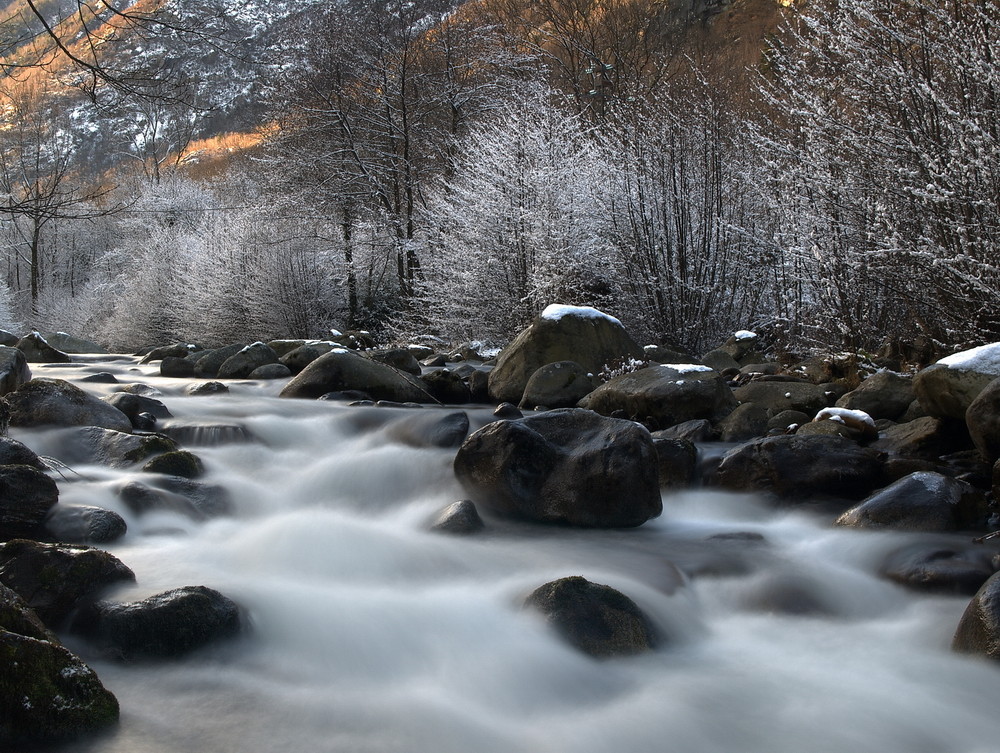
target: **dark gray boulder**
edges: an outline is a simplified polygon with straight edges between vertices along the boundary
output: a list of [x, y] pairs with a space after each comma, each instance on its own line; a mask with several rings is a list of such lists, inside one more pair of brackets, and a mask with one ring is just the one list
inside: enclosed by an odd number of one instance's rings
[[661, 488], [668, 489], [677, 489], [689, 487], [693, 484], [697, 475], [698, 463], [698, 453], [694, 443], [685, 439], [662, 436], [660, 432], [655, 432], [652, 436], [657, 456], [658, 477]]
[[821, 409], [833, 404], [838, 397], [829, 385], [792, 381], [770, 381], [758, 380], [736, 388], [733, 392], [735, 399], [742, 403], [753, 403], [767, 410], [773, 415], [788, 410], [800, 411], [812, 417]]
[[46, 627], [38, 616], [23, 600], [15, 591], [0, 583], [0, 629], [20, 635], [47, 641], [58, 643], [58, 639], [54, 633]]
[[35, 452], [19, 441], [5, 436], [0, 436], [0, 466], [11, 465], [26, 465], [42, 471], [48, 468]]
[[169, 378], [177, 378], [181, 379], [194, 377], [196, 374], [196, 363], [188, 358], [181, 358], [170, 356], [166, 356], [161, 360], [160, 367], [160, 375]]
[[931, 416], [964, 420], [969, 406], [986, 386], [1000, 375], [1000, 343], [994, 343], [941, 359], [936, 363], [918, 372], [913, 381], [916, 396], [924, 410]]
[[836, 403], [837, 407], [863, 411], [875, 419], [886, 419], [897, 420], [905, 413], [915, 398], [915, 393], [912, 379], [887, 371], [879, 371], [865, 379], [857, 388], [839, 398]]
[[0, 681], [0, 749], [9, 751], [30, 750], [36, 745], [74, 741], [85, 735], [107, 728], [119, 720], [119, 706], [117, 700], [102, 684], [93, 670], [65, 648], [55, 643], [0, 629], [0, 663], [4, 668]]
[[[287, 352], [280, 357], [279, 361], [289, 369], [293, 375], [297, 374], [304, 370], [308, 365], [333, 349], [332, 345], [325, 343], [307, 343], [299, 346], [292, 350]], [[417, 367], [419, 374], [419, 363]]]
[[202, 352], [192, 356], [189, 360], [193, 361], [195, 377], [213, 379], [218, 377], [220, 368], [228, 359], [241, 352], [246, 345], [240, 344], [233, 344]]
[[68, 363], [72, 360], [69, 355], [57, 349], [51, 345], [37, 332], [33, 332], [18, 341], [16, 347], [24, 353], [26, 360], [30, 363]]
[[484, 528], [484, 524], [474, 503], [470, 500], [461, 500], [450, 505], [440, 512], [431, 524], [430, 528], [435, 531], [453, 534], [469, 534], [477, 532]]
[[11, 347], [15, 347], [20, 338], [20, 337], [6, 330], [0, 329], [0, 345]]
[[66, 429], [51, 433], [45, 440], [52, 449], [49, 454], [56, 456], [64, 463], [71, 464], [93, 463], [116, 468], [124, 468], [143, 462], [156, 455], [176, 450], [176, 443], [168, 437], [161, 434], [134, 434], [91, 426], [85, 426]]
[[0, 465], [0, 539], [7, 539], [19, 536], [34, 536], [39, 534], [49, 511], [58, 502], [58, 489], [54, 480], [37, 468], [25, 465]]
[[31, 379], [31, 373], [27, 360], [23, 351], [14, 347], [0, 346], [0, 395], [5, 395], [15, 390], [23, 384]]
[[149, 363], [169, 357], [183, 359], [193, 352], [200, 350], [196, 345], [184, 343], [175, 343], [169, 345], [161, 346], [149, 349], [141, 359], [139, 364], [144, 364]]
[[278, 363], [278, 356], [272, 349], [262, 342], [255, 342], [245, 347], [225, 360], [219, 367], [216, 377], [220, 379], [247, 379], [255, 369], [266, 365]]
[[0, 545], [0, 582], [15, 591], [39, 616], [48, 627], [57, 628], [86, 599], [95, 595], [108, 586], [135, 581], [134, 573], [119, 560], [108, 552], [81, 545], [49, 544], [23, 539], [15, 539]]
[[241, 630], [241, 609], [235, 602], [215, 590], [202, 586], [186, 586], [155, 595], [140, 601], [124, 603], [101, 601], [87, 605], [73, 621], [72, 629], [95, 643], [98, 649], [108, 657], [126, 661], [173, 658], [185, 655], [216, 642], [236, 636]]
[[122, 537], [127, 532], [127, 525], [124, 519], [116, 512], [99, 507], [86, 505], [71, 505], [57, 504], [49, 512], [44, 525], [46, 531], [52, 539], [63, 543], [96, 544], [109, 543]]
[[119, 410], [127, 416], [132, 424], [133, 428], [138, 429], [144, 422], [140, 416], [147, 413], [156, 419], [169, 418], [171, 414], [164, 404], [155, 398], [123, 392], [116, 392], [108, 396], [100, 399]]
[[964, 653], [979, 654], [994, 660], [1000, 660], [1000, 572], [990, 577], [975, 595], [967, 607], [958, 625], [952, 644], [953, 650]]
[[205, 471], [203, 463], [199, 457], [187, 450], [173, 450], [154, 457], [145, 463], [142, 468], [143, 472], [156, 473], [191, 479], [199, 478]]
[[379, 349], [371, 351], [366, 356], [376, 361], [416, 376], [420, 376], [422, 370], [420, 364], [408, 349], [402, 348], [396, 348], [392, 349]]
[[663, 512], [657, 474], [657, 454], [649, 433], [635, 422], [604, 417], [581, 409], [561, 409], [514, 420], [492, 422], [469, 436], [458, 451], [454, 462], [455, 474], [473, 500], [499, 513], [547, 523], [559, 523], [587, 527], [633, 527]]
[[992, 562], [996, 552], [979, 546], [948, 543], [922, 542], [905, 546], [889, 554], [882, 565], [881, 574], [890, 580], [911, 589], [923, 592], [972, 595], [990, 578], [997, 569]]
[[598, 374], [607, 367], [634, 359], [638, 360], [644, 357], [642, 349], [633, 341], [619, 321], [591, 308], [580, 307], [550, 306], [511, 342], [500, 354], [489, 378], [489, 393], [494, 400], [519, 404], [529, 379], [538, 369], [550, 363], [571, 360], [579, 364], [589, 373]]
[[751, 441], [728, 452], [707, 480], [713, 485], [737, 491], [764, 491], [771, 492], [788, 501], [809, 501], [816, 498], [829, 497], [855, 499], [864, 497], [881, 484], [881, 455], [876, 451], [858, 446], [855, 442], [841, 437], [781, 435]]
[[972, 402], [966, 412], [965, 419], [970, 436], [977, 449], [986, 461], [992, 463], [1000, 458], [1000, 379], [994, 379], [982, 390]]
[[652, 623], [633, 601], [619, 591], [608, 586], [593, 583], [580, 576], [571, 576], [547, 583], [532, 592], [525, 600], [524, 606], [541, 614], [549, 625], [568, 643], [587, 655], [600, 659], [633, 655], [651, 650], [657, 646], [659, 637]]
[[559, 361], [541, 367], [533, 373], [526, 384], [520, 406], [531, 410], [541, 405], [550, 409], [574, 407], [596, 387], [595, 379], [584, 367], [574, 361]]
[[186, 390], [186, 394], [193, 396], [214, 395], [229, 393], [229, 387], [220, 382], [214, 381], [207, 382], [189, 386]]
[[25, 383], [5, 397], [10, 409], [10, 425], [22, 427], [34, 427], [48, 425], [71, 426], [94, 426], [122, 432], [130, 432], [132, 428], [131, 422], [123, 412], [65, 380], [35, 378]]
[[471, 400], [471, 392], [467, 384], [456, 371], [448, 368], [429, 370], [420, 378], [429, 394], [436, 400], [444, 404], [459, 405], [468, 404]]
[[470, 423], [468, 414], [463, 411], [452, 411], [444, 413], [435, 410], [427, 412], [422, 411], [410, 412], [389, 424], [386, 428], [386, 438], [414, 447], [458, 448], [468, 435]]
[[769, 418], [768, 411], [763, 407], [753, 402], [740, 404], [727, 416], [720, 421], [717, 427], [722, 441], [727, 442], [739, 442], [744, 441], [767, 434]]
[[969, 440], [958, 435], [956, 421], [927, 416], [903, 423], [882, 428], [879, 439], [871, 444], [871, 448], [896, 456], [929, 459], [933, 459], [953, 451]]
[[92, 341], [62, 332], [48, 333], [41, 334], [45, 341], [52, 347], [66, 354], [108, 354], [108, 351], [100, 345]]
[[281, 390], [280, 397], [293, 398], [317, 398], [329, 392], [352, 390], [364, 391], [377, 400], [400, 402], [431, 403], [435, 401], [417, 378], [342, 348], [337, 348], [325, 354], [311, 363]]
[[873, 494], [838, 518], [837, 525], [874, 529], [888, 529], [930, 532], [952, 531], [964, 527], [974, 527], [985, 523], [987, 508], [983, 495], [965, 482], [936, 473], [920, 471], [906, 476]]
[[738, 406], [732, 392], [720, 375], [704, 366], [675, 365], [656, 365], [614, 377], [580, 401], [579, 406], [606, 415], [622, 415], [636, 420], [656, 424], [653, 428], [662, 429], [690, 420], [703, 419], [714, 422], [722, 419]]
[[272, 380], [289, 378], [293, 375], [291, 370], [283, 364], [279, 363], [271, 363], [257, 367], [248, 375], [248, 379]]

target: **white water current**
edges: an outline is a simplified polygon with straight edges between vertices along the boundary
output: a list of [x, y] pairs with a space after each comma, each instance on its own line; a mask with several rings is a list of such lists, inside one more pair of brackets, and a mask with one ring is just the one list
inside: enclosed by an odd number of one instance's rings
[[[463, 494], [450, 469], [455, 450], [417, 448], [399, 442], [388, 427], [418, 411], [277, 398], [278, 383], [234, 382], [229, 396], [184, 396], [184, 383], [160, 378], [155, 365], [85, 360], [81, 366], [33, 367], [34, 375], [75, 379], [96, 371], [113, 371], [121, 381], [154, 385], [176, 419], [242, 425], [258, 441], [190, 448], [205, 461], [207, 482], [222, 484], [233, 494], [233, 514], [198, 523], [171, 511], [137, 516], [119, 501], [113, 490], [136, 472], [84, 465], [60, 481], [61, 501], [114, 508], [129, 522], [126, 537], [105, 547], [136, 572], [137, 585], [112, 594], [126, 600], [189, 584], [213, 587], [243, 605], [252, 624], [244, 636], [178, 661], [124, 665], [97, 659], [85, 644], [66, 637], [122, 703], [121, 723], [112, 733], [61, 749], [76, 753], [990, 753], [1000, 751], [1000, 665], [951, 653], [948, 644], [969, 597], [928, 595], [906, 590], [877, 575], [884, 556], [920, 536], [835, 529], [828, 517], [773, 507], [753, 496], [699, 490], [664, 494], [664, 516], [633, 530], [595, 531], [511, 523], [486, 517], [486, 531], [463, 537], [428, 531], [428, 520]], [[656, 651], [625, 659], [593, 661], [562, 642], [538, 617], [519, 608], [525, 594], [548, 581], [571, 574], [620, 589], [645, 611], [667, 639]], [[46, 447], [46, 432], [14, 429], [10, 433], [35, 449]], [[489, 410], [470, 411], [474, 428], [489, 419]], [[85, 384], [95, 394], [107, 394], [117, 386]], [[736, 532], [764, 537], [712, 537]]]

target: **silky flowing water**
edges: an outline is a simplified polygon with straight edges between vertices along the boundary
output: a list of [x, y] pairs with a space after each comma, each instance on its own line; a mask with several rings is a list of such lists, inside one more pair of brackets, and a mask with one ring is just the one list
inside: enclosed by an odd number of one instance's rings
[[[245, 636], [178, 661], [124, 665], [101, 660], [71, 638], [66, 641], [90, 663], [122, 703], [121, 723], [113, 733], [66, 748], [74, 753], [607, 753], [611, 751], [697, 753], [990, 753], [1000, 750], [1000, 665], [951, 653], [948, 644], [969, 597], [933, 596], [908, 591], [878, 576], [884, 555], [921, 536], [836, 529], [828, 516], [790, 508], [776, 509], [754, 496], [698, 490], [664, 494], [664, 515], [634, 530], [592, 531], [487, 520], [486, 532], [465, 538], [428, 531], [428, 520], [463, 494], [450, 469], [455, 450], [414, 447], [399, 441], [391, 426], [417, 413], [415, 409], [357, 408], [331, 402], [277, 399], [278, 383], [234, 382], [229, 395], [185, 397], [184, 382], [159, 378], [155, 366], [85, 359], [74, 366], [34, 367], [34, 375], [72, 379], [102, 370], [155, 386], [177, 422], [239, 424], [257, 441], [191, 448], [207, 465], [206, 480], [231, 490], [233, 514], [199, 523], [171, 511], [135, 516], [116, 497], [115, 488], [142, 473], [89, 465], [62, 471], [61, 501], [111, 507], [128, 520], [127, 536], [106, 547], [136, 572], [137, 584], [112, 594], [126, 600], [185, 585], [209, 585], [242, 604], [250, 624]], [[524, 596], [542, 583], [571, 574], [614, 586], [635, 600], [668, 639], [657, 651], [625, 659], [596, 662], [563, 643], [538, 617], [519, 608]], [[41, 453], [53, 449], [46, 431], [14, 430], [10, 433]], [[490, 419], [487, 409], [469, 410], [474, 428]], [[116, 385], [86, 385], [100, 395]]]

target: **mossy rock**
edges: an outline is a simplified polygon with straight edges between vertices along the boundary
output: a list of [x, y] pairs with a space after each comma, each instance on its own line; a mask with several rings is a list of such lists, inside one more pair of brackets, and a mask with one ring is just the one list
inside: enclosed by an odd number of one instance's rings
[[159, 455], [148, 461], [142, 468], [143, 472], [155, 473], [192, 479], [202, 476], [205, 470], [201, 459], [190, 451], [182, 450], [176, 450]]

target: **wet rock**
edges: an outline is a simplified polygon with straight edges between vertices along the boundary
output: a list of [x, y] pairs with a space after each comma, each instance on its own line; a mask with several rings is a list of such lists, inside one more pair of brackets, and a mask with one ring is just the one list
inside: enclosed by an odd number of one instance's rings
[[523, 418], [523, 414], [520, 409], [510, 403], [505, 402], [500, 404], [494, 409], [493, 414], [497, 419], [502, 419], [507, 420]]
[[968, 441], [957, 432], [957, 422], [933, 417], [923, 417], [904, 423], [888, 427], [880, 431], [879, 439], [871, 444], [871, 448], [894, 455], [918, 458], [933, 459], [949, 452]]
[[67, 429], [51, 435], [45, 439], [54, 448], [51, 453], [67, 464], [95, 463], [115, 468], [125, 468], [148, 459], [155, 455], [176, 450], [176, 443], [168, 437], [158, 434], [133, 434], [90, 426]]
[[20, 536], [34, 536], [40, 532], [49, 511], [58, 502], [58, 490], [55, 481], [36, 468], [25, 465], [1, 465], [0, 470], [0, 540]]
[[204, 474], [204, 466], [200, 458], [189, 451], [183, 450], [173, 450], [154, 457], [143, 465], [142, 470], [146, 472], [175, 476], [191, 479], [198, 478]]
[[767, 410], [773, 415], [788, 410], [798, 411], [814, 416], [819, 410], [832, 404], [837, 400], [829, 385], [800, 382], [770, 381], [757, 380], [733, 390], [734, 398], [741, 403], [754, 403]]
[[845, 512], [837, 521], [837, 525], [874, 529], [888, 528], [898, 530], [933, 532], [952, 531], [962, 527], [985, 524], [987, 509], [983, 495], [964, 482], [934, 472], [917, 472], [900, 479], [870, 496], [858, 505]]
[[450, 505], [440, 512], [431, 525], [431, 530], [454, 534], [469, 534], [477, 532], [484, 528], [484, 524], [472, 500], [461, 500]]
[[167, 378], [177, 378], [181, 379], [194, 377], [196, 374], [196, 363], [186, 358], [180, 358], [168, 356], [161, 359], [160, 371], [160, 375]]
[[24, 353], [26, 360], [30, 363], [68, 363], [72, 360], [69, 355], [54, 348], [36, 331], [18, 340], [16, 348]]
[[331, 351], [311, 363], [282, 389], [279, 397], [292, 398], [317, 398], [326, 393], [344, 390], [359, 390], [367, 393], [376, 400], [423, 403], [436, 402], [416, 377], [400, 372], [340, 347]]
[[529, 410], [541, 405], [551, 409], [575, 407], [579, 401], [591, 392], [596, 385], [592, 376], [579, 364], [573, 361], [559, 361], [541, 367], [533, 373], [526, 384], [520, 406]]
[[436, 400], [444, 404], [468, 404], [471, 400], [471, 393], [468, 386], [460, 376], [449, 368], [430, 370], [421, 378], [426, 387], [427, 392]]
[[144, 514], [157, 511], [169, 511], [179, 513], [195, 520], [202, 520], [229, 514], [233, 508], [230, 493], [224, 487], [174, 476], [166, 476], [161, 478], [151, 479], [149, 485], [133, 481], [125, 484], [118, 491], [119, 498], [136, 514]]
[[62, 332], [57, 332], [53, 333], [43, 333], [43, 337], [50, 346], [66, 354], [108, 354], [108, 351], [100, 345], [94, 342]]
[[292, 376], [291, 370], [285, 365], [278, 363], [273, 363], [260, 366], [253, 370], [248, 377], [250, 379], [259, 379], [263, 380], [282, 379], [288, 378]]
[[23, 600], [15, 591], [0, 583], [0, 630], [55, 643], [59, 642], [55, 634], [48, 629], [34, 611]]
[[541, 367], [554, 362], [573, 360], [588, 372], [597, 374], [609, 365], [643, 357], [643, 351], [629, 336], [620, 322], [591, 308], [553, 306], [548, 308], [512, 341], [500, 354], [489, 378], [489, 391], [494, 400], [519, 404], [529, 379]]
[[697, 475], [698, 459], [698, 453], [694, 444], [688, 440], [654, 435], [652, 436], [656, 452], [659, 483], [661, 488], [670, 489], [686, 488], [692, 485]]
[[107, 552], [82, 545], [50, 544], [16, 538], [0, 546], [0, 582], [15, 591], [39, 616], [48, 627], [57, 628], [86, 599], [93, 596], [106, 587], [135, 580], [134, 573], [119, 560]]
[[5, 395], [13, 391], [31, 379], [31, 372], [25, 354], [19, 349], [14, 347], [0, 346], [0, 395]]
[[175, 343], [170, 345], [156, 347], [149, 350], [146, 353], [140, 360], [140, 364], [144, 364], [149, 363], [169, 357], [180, 359], [184, 359], [191, 353], [199, 350], [196, 345], [184, 343]]
[[19, 441], [5, 436], [0, 436], [0, 465], [25, 465], [43, 471], [48, 468], [35, 452]]
[[394, 368], [416, 376], [420, 376], [422, 370], [419, 362], [408, 349], [400, 348], [393, 349], [383, 349], [371, 351], [366, 355], [376, 361], [388, 365]]
[[14, 347], [20, 338], [7, 330], [0, 329], [0, 345], [5, 346]]
[[113, 374], [109, 372], [97, 372], [81, 378], [79, 381], [84, 383], [105, 384], [118, 384], [119, 382], [118, 378]]
[[956, 652], [979, 654], [995, 660], [1000, 660], [1000, 573], [992, 575], [975, 595], [967, 607], [960, 621], [952, 643], [952, 647]]
[[580, 406], [605, 415], [616, 415], [619, 410], [624, 417], [655, 424], [654, 428], [666, 428], [685, 421], [700, 419], [718, 422], [738, 406], [732, 392], [720, 376], [706, 367], [657, 365], [615, 377], [596, 389], [580, 402]]
[[141, 424], [145, 423], [144, 419], [139, 417], [143, 414], [148, 414], [156, 419], [168, 418], [172, 415], [161, 401], [151, 397], [122, 392], [117, 392], [101, 399], [119, 410], [127, 416], [132, 424], [133, 429], [142, 429]]
[[781, 435], [751, 441], [728, 452], [708, 480], [714, 485], [737, 491], [769, 491], [787, 500], [806, 501], [819, 497], [854, 499], [864, 497], [880, 484], [881, 478], [881, 458], [879, 453], [841, 437]]
[[868, 377], [857, 388], [838, 399], [836, 403], [837, 407], [862, 411], [868, 414], [874, 419], [886, 419], [897, 420], [905, 413], [915, 398], [912, 379], [887, 371], [880, 371]]
[[112, 542], [122, 537], [127, 532], [127, 523], [117, 512], [94, 506], [57, 504], [50, 510], [44, 525], [50, 537], [62, 543], [99, 544]]
[[117, 700], [102, 684], [93, 670], [65, 648], [54, 643], [0, 629], [0, 663], [4, 668], [3, 678], [0, 682], [0, 748], [11, 751], [28, 749], [33, 745], [77, 740], [82, 736], [108, 727], [118, 721], [119, 707]]
[[887, 557], [881, 569], [882, 575], [890, 580], [912, 589], [926, 592], [973, 595], [992, 576], [996, 569], [993, 564], [994, 551], [968, 545], [936, 545], [932, 542], [908, 545], [893, 552]]
[[769, 417], [766, 409], [754, 403], [743, 403], [735, 408], [730, 414], [720, 421], [717, 427], [722, 441], [727, 442], [740, 442], [767, 434]]
[[486, 403], [490, 402], [490, 398], [488, 388], [489, 370], [478, 368], [474, 368], [467, 376], [463, 377], [468, 385], [470, 393], [470, 401], [474, 403]]
[[217, 591], [203, 586], [187, 586], [155, 595], [140, 601], [120, 603], [108, 601], [99, 601], [85, 607], [73, 622], [73, 630], [88, 638], [108, 657], [126, 661], [172, 658], [185, 655], [216, 642], [236, 636], [241, 628], [241, 610], [237, 604]]
[[973, 442], [985, 460], [991, 463], [995, 462], [1000, 456], [1000, 379], [994, 379], [985, 387], [971, 403], [966, 413], [965, 419], [968, 430]]
[[582, 652], [596, 658], [607, 658], [633, 655], [654, 649], [658, 642], [658, 636], [651, 622], [631, 599], [609, 586], [593, 583], [580, 576], [572, 576], [547, 583], [534, 591], [525, 600], [525, 607], [539, 612], [564, 640]]
[[220, 382], [213, 381], [203, 383], [189, 386], [186, 391], [187, 395], [194, 396], [226, 394], [229, 392], [229, 387]]
[[311, 344], [304, 344], [281, 356], [279, 362], [289, 368], [293, 375], [299, 373], [303, 370], [311, 363], [326, 353], [330, 352], [333, 346], [326, 344], [313, 343]]
[[240, 353], [246, 345], [240, 344], [230, 345], [205, 351], [192, 356], [189, 360], [194, 361], [194, 375], [200, 378], [214, 379], [219, 376], [220, 367], [230, 358]]
[[130, 419], [119, 410], [65, 380], [36, 378], [25, 383], [5, 397], [10, 409], [10, 422], [11, 426], [32, 427], [48, 425], [69, 426], [93, 426], [121, 432], [130, 432], [132, 428]]
[[245, 347], [225, 360], [219, 367], [216, 376], [221, 379], [246, 379], [256, 369], [262, 366], [278, 363], [278, 356], [272, 349], [262, 342], [256, 342]]
[[468, 415], [463, 411], [454, 411], [443, 414], [437, 411], [411, 413], [390, 424], [385, 431], [388, 438], [413, 447], [457, 448], [462, 444], [468, 434], [470, 424]]
[[581, 409], [561, 409], [519, 419], [492, 422], [468, 437], [459, 450], [454, 461], [455, 474], [475, 502], [502, 514], [523, 517], [540, 522], [567, 524], [588, 527], [630, 527], [639, 525], [662, 512], [658, 481], [656, 451], [649, 433], [634, 422], [604, 417]]

